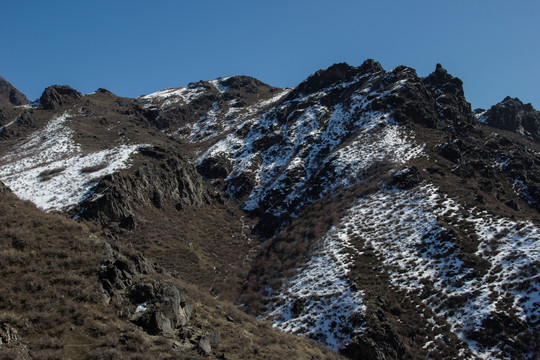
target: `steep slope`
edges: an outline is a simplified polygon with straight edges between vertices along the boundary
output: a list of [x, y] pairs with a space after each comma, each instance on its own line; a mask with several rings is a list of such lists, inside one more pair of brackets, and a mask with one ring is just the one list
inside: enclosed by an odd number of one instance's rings
[[23, 107], [29, 103], [25, 95], [20, 92], [8, 82], [0, 76], [0, 139], [4, 138], [15, 131], [7, 128], [15, 123], [23, 111]]

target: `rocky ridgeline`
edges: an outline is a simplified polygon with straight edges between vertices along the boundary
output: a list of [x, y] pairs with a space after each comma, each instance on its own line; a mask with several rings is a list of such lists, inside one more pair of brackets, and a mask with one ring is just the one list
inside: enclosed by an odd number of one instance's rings
[[114, 222], [125, 228], [133, 229], [137, 223], [138, 212], [146, 205], [160, 209], [167, 205], [174, 206], [180, 211], [186, 206], [196, 206], [220, 201], [219, 195], [215, 195], [211, 188], [204, 182], [199, 174], [191, 164], [185, 159], [162, 148], [156, 147], [149, 147], [140, 149], [141, 165], [106, 176], [92, 189], [80, 206], [79, 216], [86, 219], [100, 220], [103, 224]]

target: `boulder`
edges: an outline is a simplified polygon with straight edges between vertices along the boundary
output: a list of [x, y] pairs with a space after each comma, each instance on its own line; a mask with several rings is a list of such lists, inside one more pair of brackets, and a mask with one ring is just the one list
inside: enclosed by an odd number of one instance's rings
[[151, 334], [156, 334], [173, 335], [174, 329], [183, 327], [188, 323], [190, 311], [183, 294], [172, 284], [165, 282], [149, 280], [151, 281], [141, 282], [133, 285], [130, 291], [130, 298], [134, 304], [144, 304], [144, 310], [134, 316], [131, 320]]
[[211, 355], [212, 351], [212, 348], [209, 339], [202, 337], [198, 342], [197, 344], [197, 348], [200, 353], [205, 356], [207, 356]]
[[5, 323], [0, 325], [0, 345], [3, 344], [8, 344], [16, 342], [19, 340], [19, 337], [17, 329], [16, 329], [10, 325]]

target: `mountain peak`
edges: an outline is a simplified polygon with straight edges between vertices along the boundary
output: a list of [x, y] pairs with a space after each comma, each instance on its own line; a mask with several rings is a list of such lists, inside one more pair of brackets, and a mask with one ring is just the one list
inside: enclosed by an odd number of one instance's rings
[[534, 109], [531, 104], [524, 104], [520, 99], [507, 96], [503, 101], [493, 106], [488, 110], [480, 115], [479, 121], [500, 129], [512, 131], [522, 135], [535, 142], [540, 142], [540, 112]]
[[345, 80], [356, 74], [356, 68], [351, 66], [344, 62], [335, 64], [327, 68], [319, 70], [310, 76], [298, 86], [297, 91], [306, 94], [312, 93], [327, 87], [336, 82]]
[[379, 72], [384, 71], [384, 70], [380, 63], [372, 59], [366, 59], [363, 64], [359, 67], [358, 66], [358, 71], [365, 74], [370, 73], [375, 73]]
[[20, 92], [7, 81], [2, 77], [0, 75], [0, 102], [7, 102], [15, 106], [20, 105], [28, 104], [29, 102], [25, 95]]
[[67, 85], [53, 85], [48, 87], [47, 87], [40, 98], [40, 102], [45, 109], [53, 110], [63, 105], [73, 104], [74, 102], [83, 96], [80, 93]]
[[459, 95], [463, 95], [463, 84], [460, 79], [449, 74], [445, 68], [439, 63], [438, 63], [435, 70], [431, 74], [424, 78], [424, 82], [426, 85], [428, 87], [435, 90], [439, 89], [441, 91], [446, 93], [450, 93]]

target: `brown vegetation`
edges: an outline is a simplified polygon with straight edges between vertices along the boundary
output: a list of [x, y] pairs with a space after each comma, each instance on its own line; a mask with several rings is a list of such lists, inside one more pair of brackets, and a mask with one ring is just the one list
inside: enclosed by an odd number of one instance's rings
[[[0, 358], [11, 359], [29, 358], [40, 359], [171, 359], [176, 358], [197, 359], [201, 357], [190, 342], [179, 339], [148, 335], [126, 319], [127, 313], [112, 305], [105, 305], [97, 277], [99, 267], [108, 256], [105, 244], [109, 242], [128, 256], [136, 256], [136, 251], [103, 234], [91, 224], [80, 224], [58, 215], [45, 214], [30, 203], [18, 200], [7, 190], [0, 193], [0, 290], [0, 328], [8, 329], [13, 336], [0, 345]], [[262, 323], [236, 309], [233, 305], [216, 299], [207, 291], [165, 273], [150, 275], [171, 282], [184, 292], [193, 309], [190, 325], [196, 333], [219, 332], [221, 341], [212, 351], [217, 356], [222, 354], [231, 359], [260, 358], [274, 359], [287, 358], [338, 358], [335, 354], [303, 339], [275, 331], [269, 324]]]

